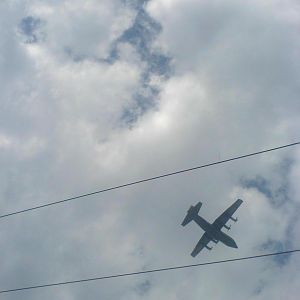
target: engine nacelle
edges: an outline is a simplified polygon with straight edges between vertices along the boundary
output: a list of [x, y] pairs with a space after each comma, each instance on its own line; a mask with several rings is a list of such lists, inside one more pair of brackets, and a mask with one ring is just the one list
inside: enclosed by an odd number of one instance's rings
[[236, 218], [230, 217], [231, 220], [235, 222], [239, 221], [238, 220], [238, 218]]
[[224, 225], [224, 229], [225, 228], [228, 230], [232, 229], [231, 228], [231, 226]]

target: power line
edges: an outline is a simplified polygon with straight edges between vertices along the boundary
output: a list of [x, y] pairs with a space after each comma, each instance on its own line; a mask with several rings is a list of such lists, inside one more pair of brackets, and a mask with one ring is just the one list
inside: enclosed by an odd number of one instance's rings
[[152, 273], [182, 269], [218, 264], [254, 259], [272, 256], [283, 255], [291, 254], [296, 252], [300, 252], [300, 249], [296, 249], [292, 250], [258, 255], [231, 259], [208, 262], [180, 266], [176, 266], [156, 269], [127, 273], [118, 274], [98, 277], [82, 279], [62, 282], [44, 284], [24, 287], [4, 290], [0, 290], [0, 293], [7, 293], [20, 291], [27, 290], [42, 288], [57, 286], [72, 284], [108, 279], [114, 279], [114, 278], [130, 276]]
[[128, 183], [107, 188], [92, 192], [80, 195], [49, 203], [13, 212], [1, 215], [0, 214], [0, 218], [3, 218], [39, 209], [67, 202], [81, 198], [90, 196], [122, 188], [150, 181], [160, 179], [171, 176], [204, 168], [237, 160], [269, 152], [289, 147], [299, 145], [300, 142], [296, 142], [294, 143], [288, 144], [281, 146], [260, 151], [227, 159], [206, 164], [189, 168], [176, 171], [168, 173], [135, 181]]

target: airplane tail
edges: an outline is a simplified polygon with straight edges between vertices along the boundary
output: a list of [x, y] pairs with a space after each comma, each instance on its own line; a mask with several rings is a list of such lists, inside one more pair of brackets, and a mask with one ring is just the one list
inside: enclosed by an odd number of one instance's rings
[[183, 226], [187, 225], [187, 224], [193, 220], [196, 215], [198, 215], [200, 209], [202, 205], [201, 201], [200, 203], [199, 201], [195, 206], [191, 206], [188, 211], [186, 216], [181, 224]]

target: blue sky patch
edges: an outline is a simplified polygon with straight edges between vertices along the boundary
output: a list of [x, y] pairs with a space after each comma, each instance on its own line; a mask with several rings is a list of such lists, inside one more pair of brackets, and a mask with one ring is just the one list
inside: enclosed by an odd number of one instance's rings
[[20, 21], [19, 28], [21, 33], [25, 38], [25, 43], [37, 43], [41, 38], [42, 37], [41, 32], [41, 28], [43, 24], [43, 22], [40, 18], [36, 18], [32, 16], [27, 16]]
[[141, 283], [137, 285], [136, 290], [139, 295], [142, 296], [148, 293], [151, 288], [152, 285], [150, 281], [148, 280], [146, 280]]
[[147, 66], [141, 76], [139, 89], [137, 91], [134, 95], [135, 105], [125, 109], [122, 116], [122, 120], [128, 125], [134, 123], [138, 118], [151, 108], [155, 107], [159, 94], [159, 90], [151, 85], [150, 82], [151, 76], [156, 75], [164, 79], [169, 78], [171, 73], [171, 58], [157, 49], [152, 48], [153, 43], [161, 31], [162, 29], [161, 25], [150, 16], [144, 9], [144, 4], [148, 1], [135, 1], [134, 3], [137, 10], [137, 15], [131, 27], [124, 31], [122, 35], [117, 40], [112, 49], [110, 56], [110, 60], [118, 59], [118, 52], [117, 48], [120, 43], [128, 43], [135, 49], [139, 56], [141, 61]]
[[261, 176], [257, 176], [253, 179], [246, 179], [242, 180], [242, 186], [248, 189], [253, 188], [257, 189], [260, 193], [264, 194], [267, 198], [272, 198], [273, 194], [273, 193], [271, 189], [270, 184], [266, 179]]
[[[284, 242], [273, 240], [269, 240], [265, 242], [265, 243], [261, 245], [261, 250], [270, 251], [274, 251], [279, 252], [284, 251], [288, 249], [291, 249], [292, 247], [291, 243], [288, 241]], [[272, 258], [278, 265], [282, 266], [288, 263], [291, 254], [287, 254], [283, 255], [279, 255], [275, 256]]]

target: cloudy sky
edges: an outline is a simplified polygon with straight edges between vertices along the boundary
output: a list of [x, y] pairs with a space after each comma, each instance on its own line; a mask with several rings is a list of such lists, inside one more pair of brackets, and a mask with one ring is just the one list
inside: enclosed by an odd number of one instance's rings
[[[300, 6], [298, 0], [148, 0], [45, 0], [5, 1], [0, 2], [0, 200], [1, 214], [46, 203], [159, 174], [299, 141], [300, 85]], [[294, 147], [258, 156], [85, 198], [76, 201], [1, 219], [0, 242], [0, 290], [6, 289], [62, 281], [245, 256], [300, 248], [300, 148]], [[0, 299], [72, 299], [169, 300], [198, 299], [299, 299], [300, 254], [290, 256], [270, 258], [117, 279], [4, 294]], [[202, 201], [201, 215], [211, 222], [238, 197], [245, 201], [237, 213], [239, 221], [230, 232], [240, 248], [234, 249], [218, 244], [211, 252], [205, 250], [194, 259], [189, 255], [203, 231], [193, 223], [184, 228], [180, 225], [190, 205]]]

